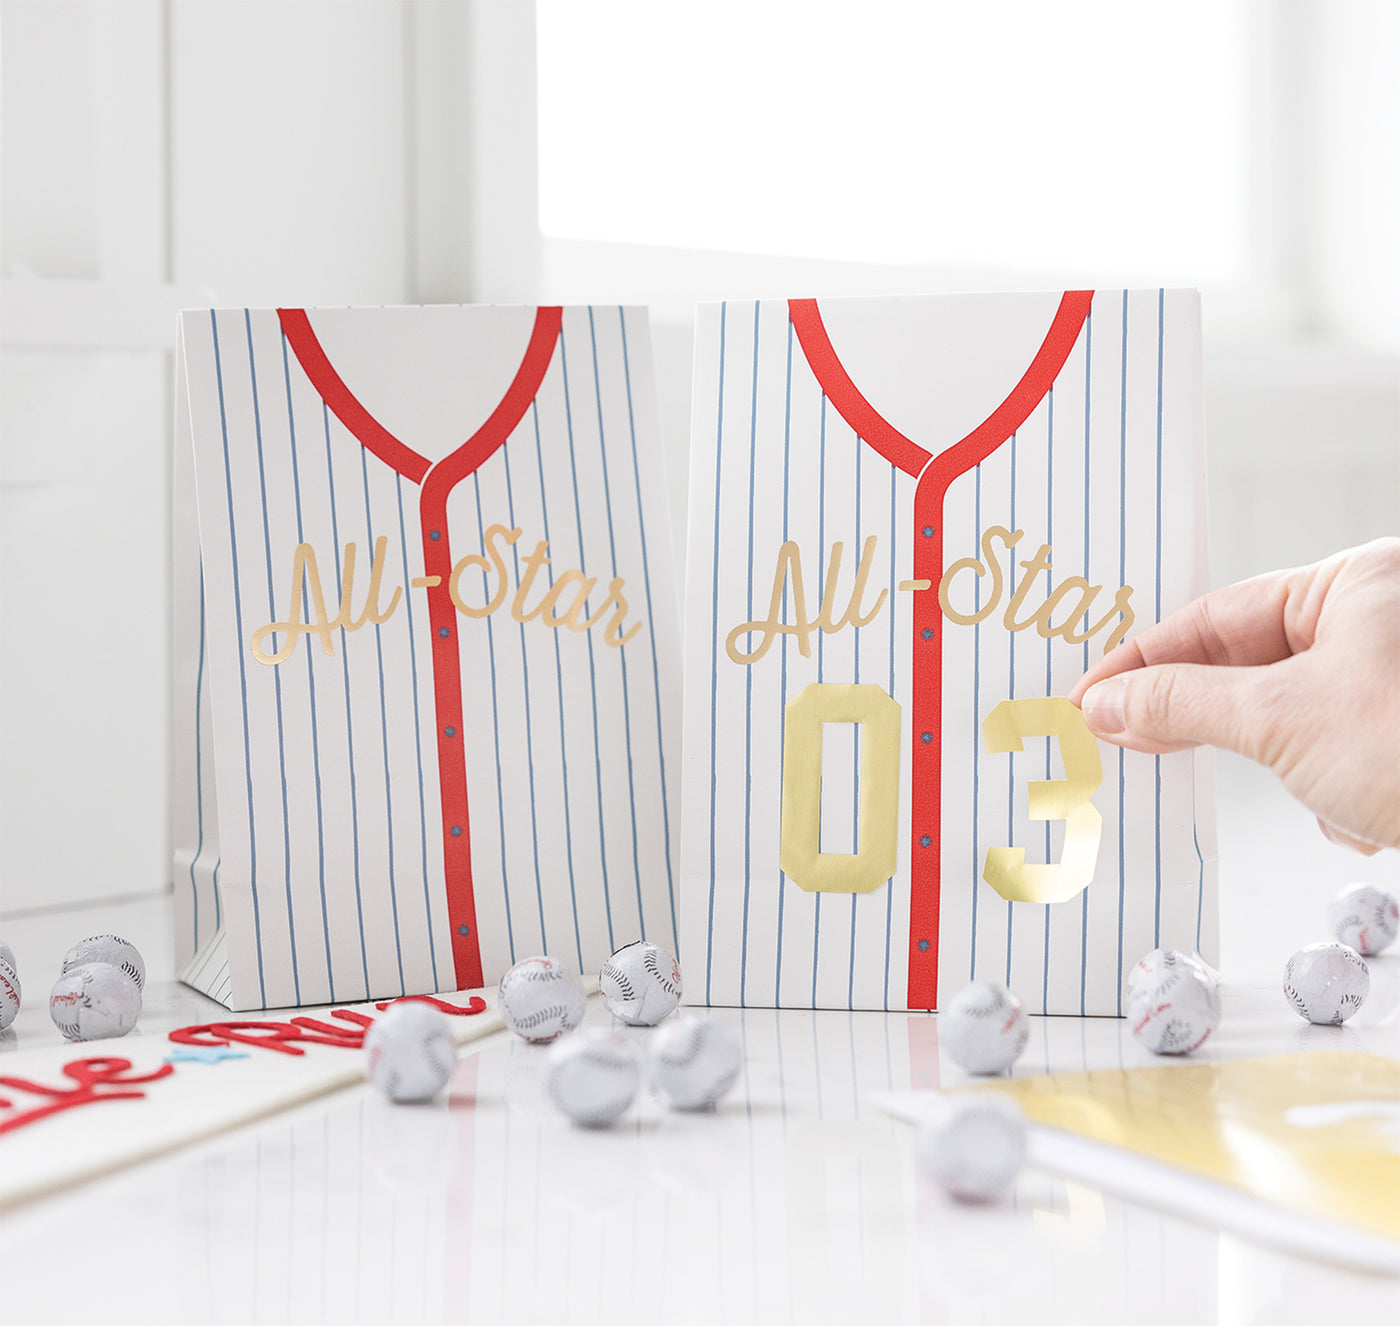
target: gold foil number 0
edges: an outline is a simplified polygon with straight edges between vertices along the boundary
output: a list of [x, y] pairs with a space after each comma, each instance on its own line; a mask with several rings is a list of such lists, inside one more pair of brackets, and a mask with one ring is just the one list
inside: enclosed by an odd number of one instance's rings
[[[870, 893], [894, 875], [897, 867], [899, 784], [900, 706], [877, 684], [812, 683], [786, 704], [782, 791], [781, 868], [801, 889], [810, 892]], [[822, 723], [859, 723], [861, 728], [857, 854], [820, 852]]]
[[981, 877], [1004, 899], [1015, 902], [1050, 903], [1064, 902], [1082, 891], [1093, 880], [1103, 821], [1090, 799], [1102, 782], [1102, 768], [1097, 745], [1079, 710], [1062, 696], [1001, 701], [982, 722], [984, 744], [989, 753], [1022, 752], [1022, 737], [1051, 736], [1058, 738], [1066, 778], [1057, 780], [1031, 781], [1028, 785], [1029, 816], [1032, 820], [1065, 820], [1064, 843], [1059, 863], [1026, 865], [1024, 848], [989, 847]]

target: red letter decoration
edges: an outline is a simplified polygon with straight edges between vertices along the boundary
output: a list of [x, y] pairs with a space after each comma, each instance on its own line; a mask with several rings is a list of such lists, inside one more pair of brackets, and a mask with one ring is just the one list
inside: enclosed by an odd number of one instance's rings
[[[64, 1064], [63, 1073], [78, 1085], [71, 1087], [53, 1087], [14, 1077], [0, 1077], [0, 1085], [51, 1098], [49, 1103], [0, 1119], [0, 1135], [54, 1114], [80, 1106], [112, 1100], [143, 1099], [146, 1093], [139, 1090], [99, 1090], [104, 1087], [128, 1087], [153, 1081], [169, 1076], [174, 1070], [172, 1065], [165, 1064], [150, 1073], [127, 1076], [133, 1064], [125, 1058], [94, 1057]], [[0, 1101], [0, 1105], [10, 1108], [10, 1101]]]
[[[298, 1043], [330, 1045], [352, 1049], [362, 1048], [365, 1032], [374, 1020], [369, 1016], [351, 1009], [332, 1009], [330, 1016], [351, 1023], [352, 1027], [342, 1027], [310, 1017], [298, 1016], [288, 1022], [268, 1021], [224, 1021], [181, 1028], [170, 1032], [168, 1038], [175, 1043], [208, 1047], [236, 1043], [265, 1048], [286, 1054], [299, 1056], [304, 1054]], [[376, 1004], [381, 1011], [401, 1002], [425, 1002], [451, 1016], [473, 1016], [486, 1010], [486, 1003], [480, 996], [473, 996], [465, 1007], [424, 995], [415, 995]]]

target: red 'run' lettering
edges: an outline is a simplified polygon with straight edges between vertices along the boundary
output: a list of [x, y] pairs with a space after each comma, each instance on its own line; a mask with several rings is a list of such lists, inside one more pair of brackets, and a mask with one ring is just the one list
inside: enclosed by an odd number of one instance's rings
[[[352, 1009], [332, 1009], [329, 1015], [351, 1025], [341, 1026], [304, 1016], [293, 1017], [290, 1021], [256, 1020], [222, 1021], [179, 1028], [168, 1033], [168, 1040], [180, 1044], [209, 1048], [235, 1043], [263, 1048], [295, 1056], [305, 1054], [300, 1044], [317, 1044], [356, 1049], [363, 1047], [364, 1035], [374, 1019]], [[486, 1010], [486, 1003], [481, 997], [473, 995], [465, 1007], [425, 995], [413, 995], [379, 1003], [374, 1006], [381, 1011], [397, 1003], [424, 1002], [451, 1016], [473, 1016]]]

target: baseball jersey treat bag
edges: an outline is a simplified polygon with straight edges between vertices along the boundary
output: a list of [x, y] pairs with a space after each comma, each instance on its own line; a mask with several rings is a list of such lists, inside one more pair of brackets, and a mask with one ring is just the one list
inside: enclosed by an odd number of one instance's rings
[[1141, 951], [1164, 946], [1215, 954], [1215, 844], [1209, 756], [1191, 751], [1157, 758], [1100, 746], [1065, 696], [1093, 659], [1207, 589], [1199, 299], [1194, 292], [1152, 290], [742, 303], [703, 308], [698, 315], [686, 614], [681, 939], [688, 991], [714, 1004], [892, 1009], [935, 1009], [971, 980], [1005, 984], [1030, 1012], [1121, 1015], [1125, 974]]
[[668, 836], [678, 801], [679, 641], [647, 320], [637, 308], [432, 308], [205, 310], [180, 317], [176, 495], [177, 923], [182, 979], [235, 1009], [289, 1006], [483, 987], [525, 956], [546, 951], [579, 971], [596, 971], [619, 945], [642, 938], [676, 944], [676, 901]]

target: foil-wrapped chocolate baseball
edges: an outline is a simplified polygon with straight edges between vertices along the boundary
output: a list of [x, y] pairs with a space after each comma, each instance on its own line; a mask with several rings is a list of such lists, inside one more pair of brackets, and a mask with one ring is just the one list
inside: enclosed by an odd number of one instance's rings
[[419, 1102], [431, 1099], [451, 1080], [456, 1065], [456, 1047], [446, 1015], [422, 1002], [406, 1001], [393, 1005], [376, 1018], [366, 1033], [364, 1041], [366, 1076], [373, 1086], [390, 1100], [398, 1103]]
[[497, 1007], [507, 1027], [531, 1043], [545, 1043], [574, 1030], [582, 1021], [586, 1007], [586, 994], [577, 979], [561, 964], [545, 955], [523, 959], [508, 970], [499, 982]]
[[652, 1036], [648, 1065], [648, 1082], [653, 1091], [676, 1109], [697, 1110], [715, 1105], [733, 1086], [742, 1068], [742, 1051], [738, 1037], [726, 1024], [710, 1019], [682, 1017], [660, 1029]]
[[1157, 948], [1140, 958], [1130, 970], [1126, 979], [1126, 991], [1129, 997], [1138, 989], [1154, 981], [1165, 971], [1180, 964], [1192, 968], [1212, 986], [1219, 987], [1221, 974], [1198, 954], [1167, 948]]
[[1327, 914], [1329, 927], [1337, 941], [1354, 949], [1363, 956], [1369, 957], [1380, 953], [1394, 942], [1400, 930], [1400, 904], [1392, 894], [1369, 883], [1353, 883], [1337, 894], [1328, 907]]
[[142, 992], [130, 975], [117, 967], [106, 963], [94, 962], [73, 967], [61, 974], [52, 989], [49, 1003], [51, 1019], [66, 1039], [77, 1041], [87, 1041], [127, 1035], [137, 1023], [142, 1007]]
[[618, 949], [602, 967], [599, 977], [599, 989], [609, 1010], [622, 1021], [633, 1026], [656, 1026], [677, 1007], [682, 993], [680, 969], [674, 957], [653, 943], [638, 941]]
[[1013, 1099], [995, 1092], [978, 1092], [949, 1101], [946, 1109], [919, 1127], [915, 1142], [917, 1159], [923, 1173], [953, 1198], [967, 1202], [987, 1202], [999, 1198], [1011, 1187], [1024, 1165], [1026, 1150], [1026, 1125], [1023, 1112]]
[[1221, 1008], [1217, 974], [1197, 957], [1167, 948], [1150, 952], [1136, 965], [1128, 978], [1125, 1011], [1133, 1036], [1154, 1054], [1175, 1055], [1192, 1053], [1206, 1041], [1219, 1024]]
[[637, 1094], [641, 1073], [639, 1058], [633, 1046], [606, 1030], [590, 1027], [550, 1048], [546, 1071], [546, 1088], [551, 1101], [576, 1124], [592, 1127], [608, 1126], [627, 1109]]
[[22, 1000], [22, 991], [19, 979], [11, 961], [0, 956], [0, 1031], [4, 1031], [12, 1025], [20, 1009]]
[[1295, 1012], [1309, 1022], [1320, 1025], [1339, 1025], [1359, 1009], [1369, 994], [1370, 979], [1368, 966], [1355, 949], [1342, 943], [1315, 943], [1298, 950], [1286, 963], [1283, 980], [1283, 990]]
[[139, 990], [144, 991], [145, 965], [141, 955], [134, 945], [122, 938], [113, 934], [101, 934], [82, 939], [68, 951], [61, 964], [61, 972], [66, 973], [75, 967], [95, 963], [108, 964], [117, 967], [133, 980]]
[[1003, 986], [988, 982], [975, 982], [962, 988], [939, 1013], [937, 1022], [939, 1043], [966, 1072], [994, 1075], [1008, 1069], [1023, 1052], [1029, 1039], [1029, 1027], [1019, 999]]
[[4, 961], [14, 970], [18, 970], [17, 963], [13, 951], [7, 943], [0, 941], [0, 961]]

